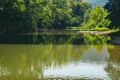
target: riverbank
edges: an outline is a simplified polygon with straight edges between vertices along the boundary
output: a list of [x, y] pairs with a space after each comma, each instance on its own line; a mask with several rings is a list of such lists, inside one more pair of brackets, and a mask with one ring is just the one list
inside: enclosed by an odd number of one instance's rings
[[120, 31], [119, 29], [115, 29], [103, 28], [95, 28], [89, 29], [85, 29], [78, 27], [71, 27], [66, 29], [69, 30], [77, 31], [77, 33], [85, 33], [96, 34], [101, 35], [108, 34]]
[[120, 30], [116, 29], [108, 30], [90, 30], [76, 29], [77, 30], [69, 29], [52, 29], [48, 30], [48, 29], [43, 30], [45, 29], [41, 29], [36, 32], [31, 33], [33, 32], [30, 33], [21, 33], [13, 34], [15, 33], [10, 33], [4, 32], [6, 33], [0, 33], [0, 36], [9, 35], [7, 36], [12, 35], [63, 35], [61, 34], [66, 35], [74, 35], [87, 34], [101, 35], [108, 35], [108, 34], [120, 32]]
[[111, 41], [110, 39], [109, 43], [117, 45], [120, 45], [120, 31], [116, 32], [108, 35], [111, 36]]
[[34, 33], [21, 33], [21, 35], [45, 35], [43, 34], [48, 35], [57, 35], [61, 34], [68, 35], [74, 35], [85, 34], [86, 33], [91, 34], [104, 35], [113, 33], [119, 31], [117, 30], [83, 30], [77, 29], [79, 30], [65, 29], [54, 29], [50, 30], [39, 30], [38, 32]]
[[109, 30], [107, 31], [80, 31], [77, 33], [88, 33], [93, 34], [104, 35], [112, 33], [117, 32], [117, 30]]
[[[119, 44], [120, 40], [119, 37], [120, 37], [119, 35], [117, 39], [116, 36], [116, 35], [114, 30], [106, 31], [85, 31], [81, 30], [83, 31], [77, 30], [45, 30], [47, 31], [42, 31], [34, 33], [30, 33], [14, 34], [8, 34], [0, 35], [0, 43], [5, 44], [7, 43], [12, 44], [10, 43], [17, 44], [50, 44], [48, 43], [57, 44], [78, 44], [76, 45], [80, 44], [78, 45], [89, 44], [100, 44], [107, 43], [108, 39], [109, 40], [111, 45], [111, 43], [114, 44]], [[115, 32], [118, 33], [120, 32]]]

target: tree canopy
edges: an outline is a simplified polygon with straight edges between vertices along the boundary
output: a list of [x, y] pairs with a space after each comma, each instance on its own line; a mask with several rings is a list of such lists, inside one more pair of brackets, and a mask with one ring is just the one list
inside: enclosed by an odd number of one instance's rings
[[79, 26], [83, 21], [83, 17], [87, 9], [91, 8], [91, 5], [89, 3], [83, 2], [81, 1], [83, 0], [0, 0], [0, 31], [5, 30], [3, 31], [10, 32], [14, 32], [12, 31], [19, 32], [33, 32], [37, 30], [39, 28], [48, 28], [63, 29], [67, 27], [68, 26]]
[[[83, 2], [82, 0], [0, 0], [0, 32], [14, 32], [18, 33], [29, 32], [35, 32], [42, 28], [47, 29], [64, 29], [67, 27], [78, 26], [78, 27], [82, 25], [80, 24], [86, 23], [85, 20], [86, 19], [88, 19], [87, 23], [91, 24], [92, 23], [88, 21], [94, 21], [94, 25], [101, 27], [104, 25], [105, 26], [107, 26], [109, 22], [105, 18], [108, 14], [107, 12], [103, 10], [99, 7], [97, 7], [92, 10], [91, 4], [87, 2]], [[93, 26], [91, 25], [87, 25], [88, 27]], [[88, 16], [88, 18], [85, 18], [85, 16]], [[91, 12], [89, 15], [89, 11]]]
[[111, 21], [108, 19], [105, 18], [107, 17], [109, 13], [105, 10], [99, 6], [95, 6], [97, 7], [94, 7], [94, 9], [90, 10], [87, 11], [84, 17], [84, 21], [82, 25], [85, 29], [87, 29], [90, 28], [88, 29], [95, 28], [104, 28], [108, 27]]
[[111, 23], [111, 28], [114, 26], [120, 26], [120, 21], [119, 23], [120, 19], [120, 0], [108, 0], [108, 3], [104, 6], [106, 10], [107, 9], [110, 13], [108, 17], [112, 22]]

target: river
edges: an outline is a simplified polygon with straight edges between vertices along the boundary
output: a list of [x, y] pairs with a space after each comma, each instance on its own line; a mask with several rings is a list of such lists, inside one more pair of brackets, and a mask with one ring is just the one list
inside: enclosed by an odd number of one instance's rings
[[36, 35], [17, 37], [13, 37], [8, 37], [3, 40], [1, 40], [0, 49], [0, 80], [119, 80], [120, 78], [120, 55], [119, 53], [120, 45], [114, 45], [106, 43], [106, 41], [110, 39], [109, 36], [92, 35], [88, 34], [84, 34], [84, 38], [83, 35], [45, 35], [47, 36], [40, 35], [34, 36]]

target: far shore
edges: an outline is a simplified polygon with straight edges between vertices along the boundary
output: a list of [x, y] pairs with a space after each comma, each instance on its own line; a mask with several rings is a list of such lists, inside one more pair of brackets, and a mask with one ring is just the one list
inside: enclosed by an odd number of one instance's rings
[[106, 31], [79, 31], [79, 33], [86, 33], [95, 34], [102, 35], [109, 34], [114, 32], [118, 32], [115, 30], [110, 30]]
[[89, 33], [87, 34], [92, 34], [105, 35], [110, 34], [116, 32], [118, 32], [118, 30], [105, 30], [107, 31], [103, 30], [104, 31], [100, 30], [102, 31], [92, 30], [72, 30], [68, 29], [70, 30], [62, 29], [56, 29], [58, 30], [55, 29], [53, 30], [41, 30], [35, 33], [21, 33], [21, 35], [37, 35], [46, 34], [50, 35], [55, 34], [55, 35], [59, 34], [57, 35], [62, 34], [68, 35], [77, 34], [82, 34], [87, 33], [85, 34]]

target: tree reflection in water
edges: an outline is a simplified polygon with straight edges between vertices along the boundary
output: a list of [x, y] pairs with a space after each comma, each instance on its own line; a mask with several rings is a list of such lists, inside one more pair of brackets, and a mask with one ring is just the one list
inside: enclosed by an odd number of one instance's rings
[[109, 58], [107, 67], [105, 69], [109, 74], [108, 75], [110, 76], [111, 80], [119, 80], [120, 78], [120, 54], [119, 49], [120, 51], [120, 45], [114, 45], [114, 47], [109, 49], [108, 50], [110, 54], [110, 57]]
[[[67, 35], [67, 37], [63, 35], [59, 36], [52, 35], [44, 36], [32, 36], [34, 37], [28, 36], [28, 39], [25, 41], [29, 40], [34, 43], [38, 43], [38, 42], [41, 44], [31, 44], [27, 45], [23, 44], [1, 44], [0, 47], [0, 80], [24, 80], [30, 80], [49, 79], [53, 80], [52, 76], [51, 78], [44, 77], [44, 71], [50, 68], [59, 68], [65, 66], [67, 66], [70, 62], [75, 63], [79, 61], [81, 59], [84, 61], [89, 61], [89, 65], [90, 64], [92, 60], [95, 63], [99, 63], [99, 61], [101, 61], [106, 65], [104, 69], [104, 66], [102, 67], [110, 77], [111, 79], [115, 80], [119, 79], [119, 74], [120, 68], [119, 70], [120, 61], [119, 50], [120, 46], [110, 45], [106, 44], [107, 40], [111, 39], [107, 36], [92, 35], [88, 34], [84, 34], [84, 36], [80, 35]], [[74, 79], [79, 79], [79, 76], [75, 76], [76, 78]], [[85, 77], [81, 78], [80, 76], [80, 79], [86, 79]], [[60, 77], [60, 79], [64, 79], [64, 77]], [[86, 52], [88, 53], [90, 54], [86, 54]], [[42, 42], [39, 41], [44, 41]], [[101, 65], [103, 64], [98, 64]], [[82, 40], [82, 44], [81, 42]], [[109, 54], [108, 52], [109, 50]]]
[[7, 76], [11, 78], [11, 77], [15, 78], [13, 77], [37, 77], [38, 75], [42, 77], [43, 75], [43, 70], [47, 68], [52, 66], [55, 67], [67, 64], [70, 60], [75, 61], [81, 57], [83, 53], [82, 51], [85, 49], [90, 48], [86, 46], [84, 47], [79, 46], [65, 45], [1, 45], [0, 48], [1, 52], [0, 57], [0, 76], [2, 77]]

